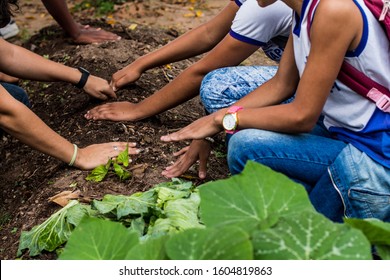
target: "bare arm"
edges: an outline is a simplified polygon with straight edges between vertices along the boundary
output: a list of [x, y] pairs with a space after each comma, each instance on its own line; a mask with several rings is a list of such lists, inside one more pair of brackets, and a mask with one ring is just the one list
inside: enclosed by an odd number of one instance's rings
[[69, 82], [74, 84], [78, 82], [82, 74], [76, 69], [57, 63], [38, 55], [26, 49], [10, 43], [0, 38], [0, 50], [2, 54], [0, 65], [1, 70], [6, 73], [19, 78], [42, 81], [60, 81]]
[[[74, 146], [69, 142], [51, 129], [29, 109], [24, 105], [10, 96], [6, 90], [0, 86], [0, 127], [24, 143], [39, 151], [56, 158], [66, 163], [71, 161], [74, 151]], [[93, 145], [79, 149], [74, 166], [83, 169], [91, 169], [101, 164], [105, 164], [109, 158], [117, 156], [119, 152], [123, 151], [126, 147], [127, 143], [121, 142], [109, 143]], [[135, 143], [129, 143], [129, 153], [134, 154], [138, 152], [134, 147]], [[118, 147], [118, 151], [113, 149], [114, 145]]]
[[[44, 58], [24, 48], [11, 44], [0, 38], [0, 51], [2, 55], [0, 62], [0, 70], [5, 73], [20, 78], [41, 81], [59, 81], [68, 82], [73, 84], [77, 84], [81, 77], [81, 72], [76, 69]], [[84, 89], [90, 95], [100, 99], [106, 99], [109, 97], [116, 97], [115, 93], [109, 85], [107, 81], [95, 76], [91, 75], [88, 79]]]
[[111, 41], [118, 40], [121, 38], [113, 33], [102, 30], [99, 28], [92, 28], [88, 26], [83, 26], [76, 22], [73, 18], [69, 11], [65, 0], [41, 0], [50, 14], [68, 35], [77, 43], [85, 44], [94, 43], [98, 43], [106, 41]]
[[131, 64], [115, 73], [112, 78], [112, 84], [115, 88], [119, 88], [138, 79], [142, 73], [149, 69], [159, 66], [189, 58], [206, 52], [210, 50], [224, 38], [230, 29], [231, 23], [239, 7], [234, 2], [230, 2], [219, 14], [209, 21], [188, 32], [164, 46], [154, 51], [139, 58]]
[[218, 68], [230, 66], [236, 66], [256, 51], [258, 46], [253, 45], [239, 41], [228, 35], [219, 44], [202, 59], [185, 70], [172, 81], [161, 89], [138, 104], [133, 104], [128, 102], [110, 103], [99, 106], [89, 111], [85, 117], [88, 119], [107, 119], [116, 121], [121, 120], [129, 120], [133, 121], [143, 119], [147, 117], [152, 116], [174, 107], [198, 95], [201, 82], [205, 75], [211, 71]]
[[[282, 58], [277, 75], [269, 81], [235, 104], [245, 107], [238, 114], [240, 128], [255, 128], [288, 133], [298, 133], [310, 131], [318, 119], [327, 98], [337, 76], [347, 50], [355, 48], [361, 37], [362, 20], [359, 12], [353, 2], [323, 1], [317, 9], [316, 16], [312, 26], [311, 47], [310, 54], [307, 59], [305, 70], [300, 80], [298, 78], [298, 73], [295, 63], [292, 46], [292, 38], [291, 36]], [[221, 121], [227, 109], [224, 109], [198, 120], [178, 132], [162, 137], [162, 141], [178, 141], [188, 139], [201, 139], [214, 134], [222, 130]], [[296, 92], [294, 101], [288, 104], [276, 105], [278, 101], [290, 96], [293, 92], [296, 87]]]
[[235, 39], [228, 34], [225, 39], [219, 44], [208, 54], [202, 59], [182, 72], [178, 77], [148, 98], [141, 102], [138, 107], [145, 117], [157, 114], [174, 107], [198, 95], [199, 93], [200, 85], [205, 75], [211, 71], [219, 68], [238, 65], [256, 51], [260, 47], [242, 42]]
[[[362, 23], [360, 13], [356, 7], [352, 2], [347, 4], [334, 1], [334, 3], [321, 3], [317, 9], [316, 16], [311, 29], [311, 46], [310, 55], [308, 56], [305, 69], [299, 82], [296, 89], [296, 93], [294, 101], [288, 104], [284, 104], [261, 108], [245, 110], [240, 115], [240, 123], [242, 128], [249, 127], [253, 127], [282, 132], [293, 133], [297, 133], [310, 131], [316, 123], [338, 74], [346, 52], [355, 48], [360, 40]], [[284, 85], [283, 88], [287, 89], [286, 84], [291, 76], [285, 75], [281, 78], [279, 74], [272, 82], [275, 83], [274, 88], [278, 88], [278, 84]], [[286, 64], [291, 65], [292, 63], [292, 45], [290, 41], [286, 55], [290, 57], [289, 61], [285, 60]], [[246, 106], [250, 106], [250, 100], [243, 99], [237, 103]], [[280, 73], [284, 73], [285, 64], [280, 66]], [[267, 85], [260, 89], [260, 93], [267, 89]], [[278, 95], [283, 96], [283, 92], [279, 91]], [[263, 100], [265, 95], [261, 95]], [[252, 118], [254, 114], [257, 118]]]

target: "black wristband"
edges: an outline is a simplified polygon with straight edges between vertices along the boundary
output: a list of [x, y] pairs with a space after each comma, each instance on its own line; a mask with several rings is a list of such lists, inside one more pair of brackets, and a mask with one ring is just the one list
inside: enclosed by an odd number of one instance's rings
[[77, 69], [82, 73], [82, 75], [79, 82], [75, 85], [76, 87], [81, 89], [84, 88], [85, 85], [87, 81], [90, 74], [88, 70], [87, 70], [82, 67], [78, 67]]

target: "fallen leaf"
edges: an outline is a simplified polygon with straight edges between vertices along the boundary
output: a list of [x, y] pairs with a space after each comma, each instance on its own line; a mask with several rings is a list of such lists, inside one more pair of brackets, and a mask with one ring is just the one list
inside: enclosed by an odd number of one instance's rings
[[148, 165], [146, 164], [139, 164], [134, 166], [129, 169], [132, 173], [133, 176], [137, 178], [142, 178], [144, 175], [146, 168], [147, 170]]
[[77, 190], [73, 192], [71, 191], [64, 191], [53, 196], [49, 198], [48, 199], [49, 202], [53, 202], [63, 207], [66, 206], [71, 199], [75, 199], [79, 198], [80, 194], [80, 190]]
[[138, 25], [134, 23], [132, 24], [127, 28], [130, 30], [135, 30], [136, 29]]
[[203, 12], [199, 10], [197, 10], [196, 13], [196, 17], [202, 17], [203, 16]]

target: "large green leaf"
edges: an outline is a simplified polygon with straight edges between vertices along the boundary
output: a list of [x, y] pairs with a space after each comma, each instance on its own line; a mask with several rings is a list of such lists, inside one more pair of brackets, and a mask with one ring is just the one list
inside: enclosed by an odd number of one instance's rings
[[132, 247], [130, 251], [128, 253], [125, 258], [127, 260], [166, 260], [167, 256], [165, 250], [165, 244], [167, 237], [168, 236], [162, 236], [162, 237], [150, 239], [146, 240], [146, 241]]
[[249, 235], [241, 229], [236, 227], [214, 227], [216, 228], [190, 229], [172, 236], [166, 243], [166, 251], [170, 259], [179, 260], [248, 260], [253, 259], [253, 250]]
[[294, 182], [282, 174], [276, 172], [265, 166], [249, 161], [241, 174], [233, 176], [228, 179], [207, 183], [199, 187], [201, 196], [200, 213], [201, 219], [206, 226], [234, 225], [238, 225], [249, 231], [259, 227], [264, 228], [272, 226], [278, 219], [280, 215], [288, 215], [308, 209], [314, 211], [304, 187]]
[[360, 259], [371, 259], [371, 249], [370, 244], [361, 231], [354, 229], [347, 225], [334, 223], [321, 215], [310, 211], [306, 211], [294, 216], [287, 216], [281, 217], [277, 224], [272, 228], [262, 231], [255, 231], [253, 234], [253, 243], [255, 255], [255, 259], [289, 259], [308, 260], [313, 259], [320, 260], [339, 259], [347, 259], [351, 260]]
[[363, 220], [359, 219], [345, 219], [345, 222], [355, 228], [360, 229], [371, 243], [371, 244], [375, 245], [376, 250], [378, 255], [383, 259], [390, 260], [390, 224], [377, 219], [367, 219]]
[[361, 230], [365, 235], [370, 242], [375, 245], [390, 245], [390, 224], [377, 219], [364, 219], [366, 220], [358, 219], [354, 219], [345, 219], [345, 222], [353, 227]]
[[376, 247], [377, 253], [383, 261], [384, 260], [390, 260], [390, 246], [381, 245], [377, 245]]
[[105, 214], [112, 212], [116, 215], [118, 220], [130, 214], [141, 214], [148, 213], [150, 208], [155, 207], [156, 203], [156, 198], [154, 190], [152, 190], [145, 192], [141, 192], [135, 193], [130, 196], [116, 195], [105, 195], [102, 201], [94, 200], [93, 205], [100, 213]]
[[123, 260], [131, 248], [139, 243], [138, 233], [128, 231], [124, 226], [119, 223], [93, 218], [85, 218], [73, 232], [66, 245], [63, 252], [58, 258], [62, 260]]
[[17, 256], [21, 256], [23, 249], [29, 249], [29, 256], [35, 256], [39, 254], [44, 250], [49, 251], [53, 251], [68, 240], [75, 226], [79, 223], [83, 216], [89, 212], [75, 200], [71, 200], [66, 206], [53, 214], [43, 223], [34, 227], [28, 232], [23, 231], [21, 234], [20, 241], [18, 249]]
[[149, 225], [148, 231], [147, 233], [148, 237], [154, 237], [173, 233], [185, 230], [191, 228], [200, 227], [204, 226], [200, 224], [198, 216], [198, 212], [200, 201], [199, 193], [195, 190], [188, 198], [184, 198], [173, 200], [168, 200], [165, 204], [165, 206], [163, 210], [164, 216], [156, 219], [153, 224]]

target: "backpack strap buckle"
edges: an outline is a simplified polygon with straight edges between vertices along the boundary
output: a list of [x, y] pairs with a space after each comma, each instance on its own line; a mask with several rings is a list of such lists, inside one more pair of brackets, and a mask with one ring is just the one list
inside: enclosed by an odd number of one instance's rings
[[368, 97], [375, 102], [377, 107], [382, 111], [386, 113], [390, 113], [390, 97], [384, 94], [375, 88], [373, 88], [368, 92], [367, 97]]
[[383, 8], [380, 15], [379, 20], [380, 21], [384, 21], [384, 20], [386, 16], [390, 11], [389, 9], [390, 7], [390, 1], [388, 0], [382, 0], [383, 2]]

